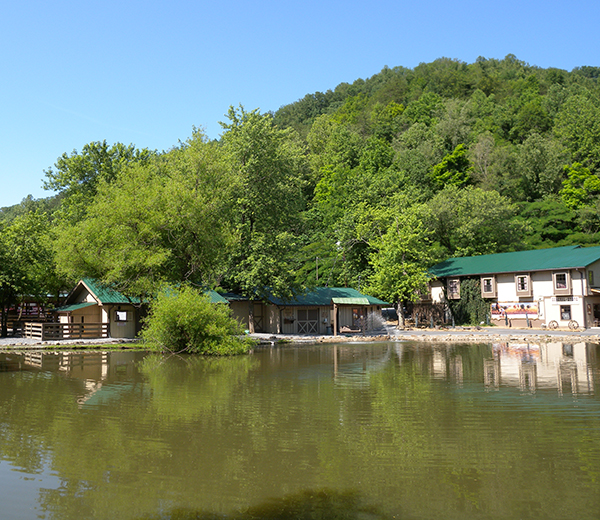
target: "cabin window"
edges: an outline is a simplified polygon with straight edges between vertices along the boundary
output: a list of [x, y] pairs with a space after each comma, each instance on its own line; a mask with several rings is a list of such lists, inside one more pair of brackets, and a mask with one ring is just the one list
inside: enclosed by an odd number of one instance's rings
[[561, 305], [560, 308], [561, 320], [563, 320], [567, 321], [571, 320], [571, 306], [569, 305]]
[[593, 286], [594, 284], [594, 272], [590, 270], [587, 274], [588, 274], [588, 282], [590, 286]]
[[481, 294], [482, 298], [496, 298], [496, 282], [495, 277], [491, 276], [486, 277], [481, 277]]
[[529, 273], [525, 274], [519, 274], [515, 275], [515, 283], [517, 296], [522, 297], [527, 297], [532, 296], [532, 291], [530, 274]]
[[115, 321], [119, 322], [123, 322], [127, 321], [127, 311], [116, 311], [115, 316]]
[[447, 287], [448, 299], [460, 299], [460, 279], [449, 279], [448, 282]]
[[567, 271], [563, 271], [561, 272], [553, 272], [553, 277], [554, 295], [571, 295], [571, 284], [570, 273]]

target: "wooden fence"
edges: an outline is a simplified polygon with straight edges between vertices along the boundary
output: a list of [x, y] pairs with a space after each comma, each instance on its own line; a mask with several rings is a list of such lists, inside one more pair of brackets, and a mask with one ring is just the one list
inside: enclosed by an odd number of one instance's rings
[[29, 322], [24, 324], [23, 330], [25, 337], [29, 338], [38, 339], [42, 341], [49, 340], [84, 339], [108, 337], [109, 333], [109, 323], [37, 323]]

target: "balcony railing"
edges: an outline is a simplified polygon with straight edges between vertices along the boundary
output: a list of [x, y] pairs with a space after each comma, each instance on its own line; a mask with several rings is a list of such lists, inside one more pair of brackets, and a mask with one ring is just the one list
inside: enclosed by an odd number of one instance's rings
[[38, 339], [41, 341], [51, 340], [104, 338], [109, 336], [109, 323], [31, 323], [29, 322], [24, 324], [23, 330], [25, 337], [29, 338]]

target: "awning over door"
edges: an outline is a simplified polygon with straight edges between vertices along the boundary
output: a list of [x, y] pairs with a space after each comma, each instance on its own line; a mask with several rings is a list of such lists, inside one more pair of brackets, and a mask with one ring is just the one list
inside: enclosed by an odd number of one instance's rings
[[54, 312], [60, 312], [58, 313], [70, 312], [81, 309], [87, 307], [92, 306], [98, 304], [95, 302], [82, 302], [84, 303], [79, 303], [65, 306], [54, 309], [53, 313]]

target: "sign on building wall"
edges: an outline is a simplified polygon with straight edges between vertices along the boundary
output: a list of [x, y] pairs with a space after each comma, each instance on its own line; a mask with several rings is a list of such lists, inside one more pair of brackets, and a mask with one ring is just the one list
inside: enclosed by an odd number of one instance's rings
[[510, 319], [526, 319], [524, 318], [534, 319], [538, 318], [538, 302], [499, 302], [491, 304], [491, 311], [492, 319], [504, 319], [506, 315]]

